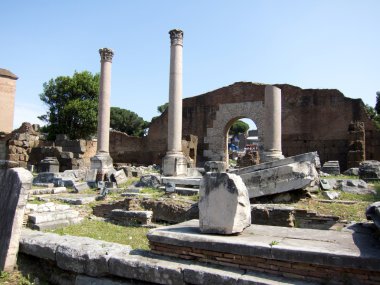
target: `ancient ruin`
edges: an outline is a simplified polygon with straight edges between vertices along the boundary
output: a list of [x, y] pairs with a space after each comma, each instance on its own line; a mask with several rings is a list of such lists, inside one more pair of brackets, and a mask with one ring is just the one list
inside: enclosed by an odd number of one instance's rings
[[181, 137], [182, 139], [182, 60], [183, 38], [183, 32], [180, 30], [172, 30], [169, 32], [171, 41], [170, 58], [169, 100], [168, 113], [167, 152], [162, 162], [163, 166], [163, 174], [167, 176], [179, 176], [187, 174], [187, 161], [182, 152]]
[[98, 113], [97, 146], [97, 152], [95, 156], [91, 158], [91, 169], [96, 169], [98, 172], [97, 176], [97, 180], [104, 180], [109, 171], [113, 169], [113, 162], [111, 157], [109, 154], [109, 140], [110, 118], [111, 73], [112, 60], [114, 53], [111, 49], [104, 48], [99, 50], [100, 55], [101, 59], [101, 69], [100, 80]]
[[13, 128], [14, 112], [15, 101], [16, 85], [17, 76], [8, 70], [0, 68], [0, 132], [8, 133], [12, 132]]

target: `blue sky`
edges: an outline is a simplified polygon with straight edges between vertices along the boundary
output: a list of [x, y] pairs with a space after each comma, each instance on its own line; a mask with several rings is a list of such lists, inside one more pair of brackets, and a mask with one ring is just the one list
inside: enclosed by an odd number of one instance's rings
[[0, 3], [0, 16], [3, 24], [0, 48], [0, 67], [8, 69], [20, 77], [17, 83], [15, 120], [14, 127], [18, 127], [23, 121], [38, 123], [36, 116], [46, 113], [47, 108], [39, 99], [43, 83], [59, 75], [71, 75], [76, 71], [88, 70], [94, 73], [100, 70], [99, 48], [108, 47], [115, 51], [112, 69], [112, 82], [111, 105], [132, 110], [147, 120], [157, 115], [156, 107], [168, 101], [170, 39], [167, 31], [177, 27], [184, 31], [183, 72], [183, 97], [189, 97], [205, 93], [239, 81], [261, 82], [269, 84], [286, 83], [306, 88], [337, 88], [350, 98], [362, 98], [365, 103], [374, 106], [376, 93], [380, 88], [380, 1], [320, 0], [283, 0], [217, 1], [199, 0], [185, 1], [153, 0], [127, 1], [69, 0], [61, 1], [45, 0], [23, 1], [13, 0]]

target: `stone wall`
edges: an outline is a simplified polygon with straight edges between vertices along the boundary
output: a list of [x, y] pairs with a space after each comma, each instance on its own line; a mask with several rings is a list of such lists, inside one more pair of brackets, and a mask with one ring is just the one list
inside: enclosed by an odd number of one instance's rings
[[[167, 141], [166, 137], [152, 139], [149, 135], [145, 137], [134, 137], [122, 132], [112, 130], [110, 133], [110, 155], [112, 158], [114, 163], [130, 163], [136, 165], [142, 165], [161, 164], [162, 159], [165, 155], [167, 150]], [[182, 143], [182, 151], [184, 152], [185, 156], [190, 158], [196, 163], [196, 155], [198, 141], [197, 137], [189, 134], [190, 135], [183, 136]]]
[[[282, 90], [282, 151], [285, 156], [291, 156], [307, 152], [317, 151], [322, 163], [329, 160], [339, 160], [342, 168], [345, 169], [347, 165], [347, 154], [349, 146], [348, 128], [351, 121], [359, 121], [364, 122], [366, 142], [366, 158], [380, 160], [380, 133], [366, 113], [362, 100], [347, 98], [339, 91], [335, 89], [302, 89], [295, 86], [284, 84], [275, 84]], [[205, 160], [226, 158], [226, 138], [227, 130], [234, 121], [241, 118], [249, 118], [253, 120], [258, 128], [259, 150], [262, 149], [263, 127], [263, 110], [265, 85], [247, 82], [240, 82], [210, 92], [183, 100], [183, 135], [192, 134], [198, 137], [197, 162], [201, 166]], [[167, 112], [164, 112], [161, 116], [152, 121], [147, 139], [151, 142], [164, 140], [167, 133]]]
[[0, 68], [0, 132], [10, 133], [13, 129], [14, 111], [14, 107], [16, 88], [16, 80], [19, 78], [11, 72], [5, 69]]
[[0, 164], [0, 237], [0, 271], [13, 271], [16, 262], [19, 245], [19, 241], [23, 220], [25, 207], [27, 200], [28, 193], [27, 191], [31, 189], [33, 176], [30, 172], [22, 168], [15, 168], [7, 169], [7, 162]]
[[64, 135], [58, 135], [55, 141], [44, 141], [40, 143], [40, 146], [36, 147], [31, 150], [29, 160], [29, 164], [36, 165], [42, 160], [47, 157], [55, 157], [58, 159], [60, 167], [60, 172], [67, 170], [86, 168], [90, 168], [91, 163], [90, 158], [94, 156], [96, 153], [97, 144], [95, 140], [70, 140]]
[[2, 138], [2, 144], [6, 146], [6, 152], [5, 156], [7, 160], [15, 161], [18, 162], [21, 167], [27, 167], [27, 166], [32, 148], [37, 147], [40, 143], [39, 137], [40, 135], [30, 123], [24, 122], [21, 127], [15, 130], [11, 133], [7, 135]]

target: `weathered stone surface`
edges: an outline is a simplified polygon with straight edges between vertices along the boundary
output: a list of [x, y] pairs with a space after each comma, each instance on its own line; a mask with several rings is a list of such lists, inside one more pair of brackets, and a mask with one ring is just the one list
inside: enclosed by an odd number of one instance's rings
[[336, 191], [326, 191], [322, 192], [323, 196], [331, 200], [337, 199], [340, 195], [340, 193]]
[[28, 230], [23, 230], [22, 237], [20, 243], [20, 251], [33, 256], [49, 259], [56, 262], [57, 266], [62, 269], [79, 273], [83, 273], [90, 276], [98, 276], [105, 275], [108, 271], [108, 261], [110, 257], [117, 257], [128, 256], [131, 249], [129, 246], [106, 242], [84, 237], [64, 236], [48, 233], [41, 233]]
[[137, 225], [135, 224], [147, 225], [151, 223], [152, 215], [153, 217], [153, 212], [151, 211], [128, 211], [120, 209], [116, 209], [112, 210], [110, 215], [110, 219], [118, 223], [119, 224], [127, 226], [128, 225]]
[[79, 217], [75, 218], [69, 218], [62, 220], [57, 220], [51, 221], [35, 224], [28, 224], [27, 226], [32, 229], [35, 230], [42, 231], [60, 228], [65, 227], [72, 224], [76, 224], [82, 222], [83, 220], [83, 218]]
[[359, 176], [359, 168], [357, 167], [352, 167], [354, 168], [350, 168], [343, 172], [344, 175], [355, 176]]
[[154, 199], [144, 199], [140, 201], [141, 205], [144, 209], [148, 209], [153, 211], [153, 221], [160, 221], [172, 223], [177, 223], [192, 219], [195, 219], [199, 217], [199, 212], [197, 203], [189, 201], [183, 201], [179, 204], [176, 200], [170, 199], [164, 199], [160, 200]]
[[85, 178], [85, 181], [90, 182], [96, 182], [96, 180], [97, 170], [95, 169], [90, 169], [88, 170], [87, 170]]
[[65, 211], [45, 212], [29, 214], [28, 219], [30, 223], [36, 224], [53, 221], [58, 220], [62, 220], [76, 218], [79, 216], [79, 212], [75, 210], [65, 210]]
[[328, 161], [324, 163], [322, 168], [321, 170], [325, 173], [331, 174], [334, 175], [340, 175], [340, 168], [339, 161]]
[[372, 220], [378, 229], [380, 229], [380, 202], [375, 202], [368, 206], [365, 213], [368, 220]]
[[251, 224], [251, 218], [250, 205], [247, 188], [245, 186], [241, 178], [235, 174], [221, 173], [209, 173], [206, 173], [201, 181], [199, 207], [199, 220], [200, 230], [205, 233], [231, 234], [238, 233], [242, 231]]
[[115, 171], [111, 176], [111, 178], [115, 180], [118, 186], [122, 184], [127, 182], [128, 180], [128, 178], [125, 173], [124, 170], [118, 170], [120, 171]]
[[65, 203], [71, 204], [74, 205], [81, 205], [90, 203], [94, 201], [95, 201], [96, 195], [87, 195], [81, 194], [81, 196], [60, 197], [56, 197], [56, 199]]
[[328, 180], [324, 179], [322, 179], [321, 178], [320, 183], [322, 190], [329, 190], [333, 187], [329, 184]]
[[223, 161], [206, 161], [204, 165], [205, 172], [225, 172], [227, 167], [225, 162]]
[[228, 273], [227, 275], [226, 268], [210, 265], [206, 267], [198, 265], [192, 265], [183, 269], [184, 281], [191, 284], [203, 285], [204, 284], [217, 284], [236, 285], [239, 279], [244, 274], [243, 270], [234, 269], [232, 268], [228, 269]]
[[47, 157], [46, 158], [39, 162], [37, 169], [38, 169], [38, 172], [47, 172], [58, 173], [59, 171], [59, 163], [56, 157]]
[[19, 242], [25, 207], [27, 200], [27, 191], [31, 188], [33, 176], [30, 172], [22, 168], [0, 169], [0, 247], [0, 271], [12, 271], [16, 263], [17, 255], [19, 247]]
[[380, 178], [380, 161], [370, 160], [366, 160], [368, 161], [363, 161], [359, 166], [359, 175], [360, 179], [367, 180], [379, 180]]
[[106, 278], [97, 278], [91, 277], [84, 275], [79, 275], [76, 277], [75, 284], [76, 285], [135, 285], [136, 283], [137, 282], [121, 281], [117, 281], [112, 279]]
[[83, 182], [79, 183], [74, 183], [73, 188], [74, 186], [74, 191], [78, 193], [81, 192], [86, 191], [84, 190], [89, 190], [90, 188], [88, 184], [86, 183], [88, 182]]
[[162, 185], [161, 184], [159, 175], [142, 175], [139, 182], [134, 185], [137, 187], [148, 187], [157, 188]]
[[263, 204], [251, 204], [251, 214], [252, 224], [256, 224], [276, 226], [289, 227], [295, 227], [294, 208], [285, 205]]
[[109, 260], [109, 272], [114, 275], [126, 278], [130, 278], [160, 284], [168, 284], [177, 285], [186, 284], [183, 280], [181, 266], [177, 263], [163, 257], [156, 259], [152, 259], [140, 256], [129, 255], [124, 257], [111, 257]]
[[[174, 245], [205, 250], [211, 250], [210, 245], [212, 243], [212, 250], [217, 252], [253, 256], [271, 259], [276, 259], [291, 262], [302, 262], [312, 264], [336, 267], [353, 268], [380, 271], [380, 248], [376, 246], [379, 243], [372, 233], [362, 231], [346, 232], [278, 227], [273, 226], [253, 225], [245, 230], [239, 235], [226, 238], [225, 236], [204, 234], [199, 231], [198, 220], [187, 221], [187, 222], [171, 226], [150, 230], [147, 236], [150, 242]], [[278, 241], [278, 245], [273, 245], [272, 241]]]
[[249, 192], [249, 197], [251, 198], [275, 194], [290, 191], [290, 190], [303, 189], [311, 186], [315, 186], [319, 180], [319, 176], [317, 170], [319, 163], [319, 156], [315, 153], [306, 153], [303, 154], [279, 160], [230, 171], [228, 172], [238, 174], [242, 178]]

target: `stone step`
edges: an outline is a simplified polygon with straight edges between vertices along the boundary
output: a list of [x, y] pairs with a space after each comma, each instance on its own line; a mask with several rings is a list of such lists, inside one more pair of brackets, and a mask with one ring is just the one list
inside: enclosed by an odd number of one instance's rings
[[180, 187], [175, 187], [175, 193], [182, 195], [189, 196], [195, 195], [199, 194], [199, 189], [194, 188]]
[[62, 186], [62, 187], [45, 188], [41, 188], [33, 189], [29, 190], [29, 193], [32, 195], [52, 194], [65, 193], [67, 192], [67, 188]]
[[151, 223], [152, 215], [153, 217], [153, 212], [151, 211], [128, 211], [121, 209], [115, 209], [111, 211], [110, 215], [110, 219], [120, 224], [128, 226], [126, 225], [132, 225], [139, 224], [146, 225]]
[[73, 224], [79, 223], [84, 219], [81, 217], [76, 217], [78, 218], [67, 219], [51, 221], [37, 224], [28, 224], [28, 227], [34, 230], [42, 231], [46, 230], [50, 230], [59, 228], [67, 226]]
[[50, 222], [52, 221], [69, 219], [76, 218], [79, 216], [79, 212], [74, 210], [65, 210], [67, 211], [51, 212], [46, 212], [29, 214], [28, 218], [28, 222], [32, 224], [38, 224], [46, 222]]
[[[193, 261], [189, 262], [181, 259], [162, 256], [146, 251], [136, 251], [132, 254], [128, 254], [131, 248], [125, 245], [101, 241], [83, 237], [69, 236], [60, 236], [56, 234], [32, 231], [25, 229], [21, 233], [20, 252], [33, 257], [48, 260], [52, 265], [71, 273], [74, 268], [77, 275], [75, 285], [91, 284], [107, 284], [111, 285], [132, 284], [141, 284], [137, 281], [142, 281], [143, 284], [172, 284], [180, 285], [189, 284], [212, 284], [225, 285], [229, 284], [250, 285], [277, 285], [294, 284], [298, 285], [317, 284], [309, 281], [297, 280], [290, 277], [283, 277], [268, 273], [261, 273], [225, 266], [221, 265], [214, 265]], [[132, 278], [133, 282], [129, 283]], [[97, 278], [89, 277], [89, 275]]]

